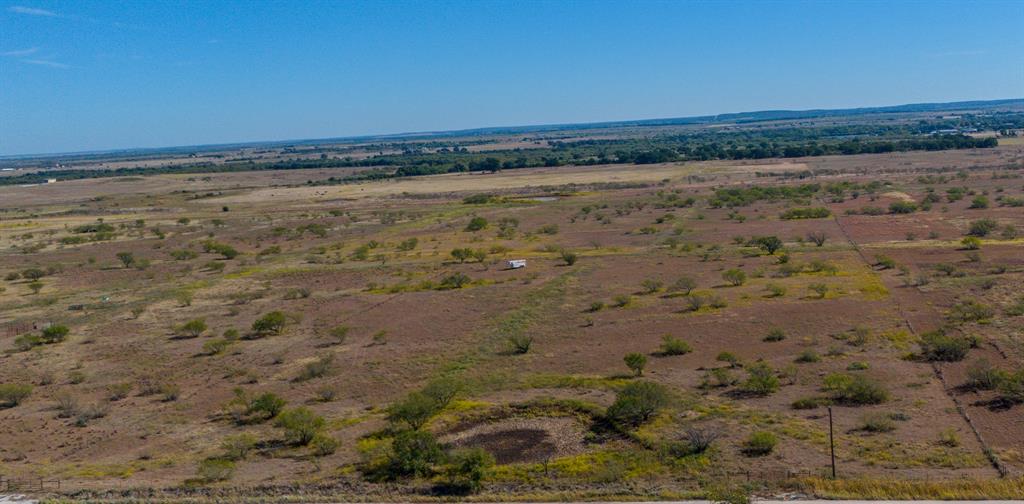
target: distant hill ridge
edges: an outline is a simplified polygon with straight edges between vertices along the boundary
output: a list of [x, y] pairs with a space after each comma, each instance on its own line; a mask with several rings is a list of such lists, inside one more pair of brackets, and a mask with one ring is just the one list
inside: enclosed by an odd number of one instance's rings
[[783, 110], [769, 110], [696, 116], [599, 122], [487, 127], [457, 130], [429, 131], [312, 139], [277, 140], [149, 148], [135, 148], [98, 151], [57, 153], [8, 156], [0, 156], [0, 159], [20, 159], [45, 158], [64, 155], [165, 153], [210, 151], [246, 147], [302, 145], [375, 141], [404, 140], [503, 134], [516, 134], [579, 129], [598, 129], [624, 127], [678, 126], [724, 123], [742, 124], [755, 122], [896, 113], [940, 112], [995, 109], [1024, 109], [1024, 98], [1010, 99], [907, 104], [891, 106], [835, 109]]

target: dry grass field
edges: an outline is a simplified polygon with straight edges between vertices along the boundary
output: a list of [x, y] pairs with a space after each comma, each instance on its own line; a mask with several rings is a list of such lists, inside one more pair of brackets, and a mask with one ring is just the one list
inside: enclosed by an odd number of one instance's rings
[[[536, 168], [319, 186], [305, 184], [345, 171], [326, 169], [88, 179], [29, 187], [0, 187], [0, 477], [61, 481], [59, 494], [69, 498], [257, 500], [261, 494], [307, 499], [428, 500], [469, 493], [482, 500], [700, 496], [723, 481], [829, 497], [1024, 497], [1024, 145], [1012, 143], [991, 149], [802, 158], [797, 161], [700, 162]], [[828, 478], [831, 405], [839, 481]], [[526, 259], [526, 268], [506, 269], [510, 259]]]

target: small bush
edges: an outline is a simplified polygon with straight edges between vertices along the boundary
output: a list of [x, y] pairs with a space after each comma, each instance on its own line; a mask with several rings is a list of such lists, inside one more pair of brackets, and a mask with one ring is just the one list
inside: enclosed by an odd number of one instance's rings
[[0, 384], [0, 408], [9, 408], [17, 406], [28, 397], [31, 395], [32, 387], [26, 384], [15, 384]]
[[481, 448], [460, 449], [453, 453], [444, 471], [448, 487], [461, 493], [474, 493], [480, 490], [487, 472], [495, 463], [494, 457]]
[[747, 367], [748, 377], [741, 386], [742, 390], [747, 393], [754, 395], [764, 396], [773, 393], [778, 390], [780, 386], [780, 382], [773, 369], [766, 363], [760, 362]]
[[128, 382], [122, 382], [124, 383], [119, 383], [108, 386], [107, 391], [107, 398], [111, 401], [117, 401], [123, 399], [129, 395], [133, 387], [133, 384]]
[[194, 338], [199, 336], [207, 330], [207, 325], [203, 319], [194, 319], [178, 327], [176, 331], [181, 337]]
[[811, 349], [808, 349], [803, 351], [799, 354], [795, 360], [795, 362], [800, 363], [815, 363], [820, 361], [821, 359], [820, 355], [815, 351]]
[[309, 444], [311, 451], [314, 456], [321, 457], [335, 453], [340, 444], [335, 438], [324, 434], [316, 434]]
[[248, 433], [240, 433], [240, 434], [229, 436], [224, 439], [221, 444], [221, 448], [224, 452], [224, 458], [231, 461], [244, 460], [255, 446], [257, 442], [257, 438], [253, 435]]
[[785, 295], [787, 291], [785, 287], [778, 284], [770, 283], [766, 285], [766, 289], [769, 297], [781, 297]]
[[785, 220], [802, 219], [814, 219], [830, 217], [831, 213], [827, 208], [821, 207], [812, 207], [808, 208], [792, 208], [785, 211], [780, 215], [780, 218]]
[[202, 348], [204, 354], [212, 356], [217, 355], [225, 351], [230, 345], [232, 342], [226, 339], [221, 339], [214, 339], [204, 342]]
[[975, 390], [995, 390], [1007, 377], [1007, 373], [994, 367], [990, 362], [985, 359], [978, 359], [969, 366], [967, 370], [967, 381], [965, 385], [969, 388]]
[[721, 437], [721, 433], [716, 430], [695, 428], [687, 428], [683, 433], [681, 437], [684, 442], [688, 445], [688, 455], [704, 453], [709, 450], [715, 441]]
[[664, 282], [654, 279], [645, 279], [641, 284], [642, 292], [646, 294], [652, 294], [657, 292], [661, 290], [664, 286]]
[[473, 232], [482, 230], [488, 227], [488, 220], [482, 217], [477, 216], [472, 218], [466, 226], [465, 231], [469, 232]]
[[818, 299], [823, 299], [826, 295], [828, 291], [828, 286], [823, 283], [813, 283], [808, 286], [808, 289], [816, 295]]
[[578, 260], [578, 253], [572, 252], [566, 250], [562, 250], [560, 254], [562, 259], [567, 266], [571, 266], [575, 264]]
[[953, 448], [960, 446], [960, 442], [959, 437], [955, 429], [950, 428], [942, 430], [937, 441], [938, 444], [948, 447]]
[[533, 337], [528, 335], [519, 334], [515, 335], [508, 336], [508, 342], [513, 354], [525, 354], [529, 352], [533, 342]]
[[953, 362], [963, 360], [969, 351], [972, 345], [971, 341], [964, 337], [948, 335], [941, 331], [933, 331], [922, 335], [920, 345], [922, 357], [929, 361]]
[[728, 363], [732, 367], [737, 367], [739, 364], [739, 358], [734, 354], [730, 352], [725, 351], [719, 353], [716, 357], [717, 361]]
[[334, 355], [324, 355], [318, 359], [305, 365], [296, 378], [295, 381], [306, 381], [317, 378], [320, 378], [328, 374], [332, 368], [334, 360]]
[[878, 433], [895, 431], [896, 426], [892, 419], [888, 415], [877, 413], [872, 413], [864, 416], [861, 420], [859, 429], [868, 432]]
[[663, 335], [662, 342], [660, 349], [660, 354], [667, 356], [683, 355], [691, 352], [692, 350], [689, 344], [681, 339], [668, 335]]
[[815, 409], [821, 406], [823, 402], [821, 398], [810, 397], [808, 398], [802, 398], [798, 399], [791, 403], [791, 408], [799, 410]]
[[907, 214], [915, 212], [918, 208], [917, 204], [913, 202], [905, 201], [899, 201], [889, 204], [889, 212], [893, 214]]
[[283, 411], [276, 418], [275, 425], [280, 428], [284, 429], [285, 440], [290, 444], [303, 446], [308, 445], [325, 425], [324, 419], [307, 408], [303, 407], [299, 407], [292, 409]]
[[772, 328], [769, 332], [762, 340], [766, 342], [777, 342], [785, 340], [786, 337], [784, 332], [778, 328]]
[[839, 403], [851, 405], [864, 405], [879, 404], [888, 400], [889, 392], [879, 383], [863, 375], [854, 375], [834, 373], [824, 377], [824, 389], [831, 393], [833, 400]]
[[967, 236], [961, 240], [961, 244], [965, 250], [976, 250], [980, 249], [981, 241], [977, 237], [971, 236]]
[[685, 295], [688, 295], [698, 286], [695, 280], [689, 277], [681, 277], [671, 284], [668, 288], [669, 292], [680, 292]]
[[623, 360], [629, 369], [633, 372], [635, 376], [642, 376], [644, 367], [646, 366], [647, 361], [647, 357], [640, 353], [633, 352], [625, 355]]
[[273, 311], [264, 315], [252, 323], [252, 329], [257, 335], [279, 334], [283, 331], [286, 325], [287, 321], [286, 317], [283, 312], [277, 311]]
[[770, 454], [774, 449], [778, 441], [776, 435], [768, 431], [758, 431], [751, 434], [744, 442], [742, 448], [742, 452], [748, 456], [764, 456]]
[[200, 462], [197, 471], [197, 476], [203, 481], [209, 483], [223, 481], [230, 479], [234, 472], [235, 468], [235, 464], [232, 460], [212, 458], [214, 459], [206, 459]]
[[668, 394], [664, 387], [656, 383], [645, 381], [636, 381], [628, 384], [617, 393], [615, 401], [608, 409], [606, 413], [607, 417], [615, 423], [631, 426], [638, 426], [646, 422], [668, 404]]
[[739, 286], [744, 284], [746, 280], [746, 275], [743, 271], [739, 269], [734, 268], [725, 271], [722, 275], [723, 279], [731, 285], [734, 286]]
[[418, 431], [402, 431], [396, 435], [392, 443], [391, 451], [388, 458], [387, 477], [392, 478], [400, 476], [427, 476], [431, 474], [434, 465], [440, 462], [443, 458], [443, 452], [433, 435], [428, 432]]
[[991, 319], [994, 315], [994, 310], [990, 307], [974, 300], [969, 300], [958, 303], [951, 308], [947, 318], [953, 321], [962, 323], [973, 322], [983, 322]]
[[64, 325], [52, 325], [42, 330], [40, 337], [41, 341], [46, 344], [51, 344], [65, 341], [70, 331], [68, 327]]

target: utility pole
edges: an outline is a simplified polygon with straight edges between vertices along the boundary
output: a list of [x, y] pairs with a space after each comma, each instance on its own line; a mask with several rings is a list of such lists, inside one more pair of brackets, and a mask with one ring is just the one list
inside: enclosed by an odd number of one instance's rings
[[836, 471], [835, 454], [834, 447], [833, 426], [833, 422], [832, 407], [830, 406], [828, 407], [829, 419], [829, 435], [831, 458], [831, 466], [832, 478], [835, 479], [836, 477]]

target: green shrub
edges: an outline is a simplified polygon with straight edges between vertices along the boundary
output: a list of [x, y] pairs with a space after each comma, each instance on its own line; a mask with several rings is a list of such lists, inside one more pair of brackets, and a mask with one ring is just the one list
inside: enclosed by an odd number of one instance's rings
[[471, 219], [464, 230], [468, 232], [473, 232], [482, 230], [488, 227], [488, 221], [484, 217], [477, 216], [472, 218]]
[[204, 319], [194, 319], [178, 327], [176, 332], [182, 337], [193, 338], [197, 337], [207, 330], [207, 325]]
[[214, 339], [204, 342], [202, 348], [205, 355], [217, 355], [225, 351], [230, 346], [231, 342], [230, 340], [217, 338], [219, 339]]
[[308, 445], [325, 425], [324, 419], [307, 408], [303, 407], [298, 407], [293, 409], [282, 411], [277, 417], [275, 421], [276, 426], [284, 429], [286, 442], [296, 445]]
[[435, 415], [440, 412], [443, 406], [438, 403], [437, 399], [422, 392], [413, 392], [408, 395], [401, 401], [392, 405], [388, 410], [388, 419], [393, 423], [404, 423], [412, 430], [418, 430], [430, 420]]
[[751, 434], [744, 442], [742, 448], [743, 453], [748, 456], [764, 456], [770, 454], [774, 449], [778, 441], [776, 436], [772, 432], [766, 431], [758, 431]]
[[929, 361], [953, 362], [963, 360], [968, 353], [972, 345], [971, 341], [966, 337], [948, 335], [941, 331], [932, 331], [922, 335], [920, 343], [921, 353], [922, 357]]
[[823, 283], [813, 283], [808, 286], [808, 289], [816, 295], [820, 299], [824, 298], [828, 291], [828, 286]]
[[320, 378], [328, 374], [331, 370], [334, 360], [334, 355], [330, 354], [323, 356], [312, 362], [307, 363], [302, 369], [294, 381], [306, 381], [317, 378]]
[[635, 376], [642, 376], [644, 368], [647, 362], [647, 357], [640, 353], [633, 352], [625, 355], [623, 360], [629, 369], [633, 372]]
[[471, 448], [454, 451], [444, 471], [447, 484], [451, 489], [459, 493], [474, 493], [480, 490], [487, 472], [495, 463], [494, 457], [485, 450], [478, 448]]
[[990, 362], [985, 359], [978, 359], [969, 366], [967, 370], [967, 381], [965, 385], [969, 388], [975, 390], [993, 390], [999, 387], [1000, 383], [1007, 378], [1007, 373], [994, 367]]
[[42, 330], [40, 337], [41, 341], [46, 344], [51, 344], [65, 341], [70, 331], [68, 327], [64, 325], [52, 325]]
[[723, 272], [722, 276], [724, 280], [733, 286], [739, 286], [746, 282], [746, 275], [743, 271], [739, 269], [733, 268], [734, 269], [729, 269]]
[[889, 204], [889, 212], [893, 214], [907, 214], [912, 213], [916, 211], [918, 207], [916, 203], [908, 201], [899, 201]]
[[25, 399], [31, 395], [32, 387], [27, 384], [0, 384], [0, 408], [9, 408], [17, 406]]
[[511, 349], [511, 352], [515, 354], [525, 354], [529, 352], [533, 342], [533, 337], [529, 335], [518, 334], [508, 336], [508, 343]]
[[389, 456], [388, 471], [388, 477], [392, 479], [399, 476], [427, 476], [432, 474], [434, 465], [442, 461], [444, 453], [432, 434], [417, 430], [415, 431], [403, 431], [397, 434], [394, 438]]
[[221, 444], [221, 448], [224, 452], [224, 458], [233, 461], [246, 459], [252, 449], [254, 449], [258, 439], [253, 435], [249, 433], [240, 433], [240, 434], [229, 436], [224, 439]]
[[780, 218], [785, 220], [800, 219], [814, 219], [830, 217], [831, 213], [829, 209], [822, 207], [811, 207], [807, 208], [792, 208], [785, 211], [780, 215]]
[[889, 392], [879, 383], [863, 375], [855, 375], [834, 373], [825, 377], [823, 389], [831, 393], [832, 398], [835, 402], [850, 405], [866, 405], [879, 404], [888, 400]]
[[820, 361], [821, 359], [820, 355], [815, 351], [811, 349], [808, 349], [803, 351], [799, 354], [795, 360], [795, 362], [800, 363], [815, 363]]
[[1019, 369], [1014, 373], [1005, 375], [999, 382], [998, 390], [1001, 398], [1006, 401], [1013, 403], [1019, 403], [1024, 402], [1024, 369]]
[[998, 227], [998, 222], [988, 218], [972, 221], [969, 226], [968, 235], [976, 237], [984, 237], [988, 235]]
[[769, 293], [769, 297], [781, 297], [785, 295], [787, 290], [784, 286], [778, 284], [770, 283], [766, 285], [766, 289]]
[[774, 255], [776, 251], [782, 248], [784, 244], [777, 236], [764, 236], [760, 237], [756, 237], [750, 240], [747, 244], [756, 246], [768, 253], [770, 255]]
[[730, 352], [724, 351], [716, 355], [716, 360], [722, 362], [728, 363], [732, 367], [737, 367], [739, 363], [739, 358], [734, 354]]
[[748, 378], [742, 383], [741, 388], [744, 392], [754, 395], [764, 396], [773, 393], [778, 390], [780, 386], [780, 382], [773, 369], [767, 363], [759, 362], [745, 368], [748, 373]]
[[821, 398], [810, 397], [808, 398], [802, 398], [798, 399], [791, 403], [791, 408], [799, 410], [815, 409], [822, 405], [823, 402]]
[[607, 409], [606, 416], [613, 422], [621, 425], [632, 426], [638, 426], [646, 422], [668, 404], [668, 393], [662, 385], [646, 381], [635, 381], [628, 384], [619, 391], [613, 404]]
[[977, 238], [973, 236], [969, 236], [962, 239], [961, 243], [964, 249], [969, 250], [978, 250], [981, 245], [981, 241]]
[[340, 444], [335, 438], [324, 434], [316, 434], [309, 444], [311, 451], [314, 456], [321, 457], [335, 453]]
[[994, 309], [975, 300], [969, 300], [958, 303], [951, 308], [948, 317], [950, 320], [962, 323], [973, 322], [982, 322], [986, 321], [994, 316]]
[[286, 325], [287, 321], [286, 317], [282, 311], [273, 311], [264, 315], [252, 323], [252, 329], [257, 335], [279, 334], [283, 331]]
[[209, 483], [228, 480], [233, 475], [235, 468], [235, 463], [230, 460], [213, 458], [201, 461], [197, 469], [197, 476], [203, 481]]
[[777, 342], [782, 341], [786, 338], [785, 334], [781, 329], [777, 328], [772, 328], [769, 332], [762, 340], [766, 342]]
[[562, 250], [560, 254], [562, 259], [566, 264], [568, 266], [572, 266], [577, 262], [579, 257], [577, 253], [565, 250]]
[[695, 280], [689, 277], [681, 277], [674, 282], [668, 287], [669, 292], [680, 292], [685, 295], [689, 295], [693, 289], [697, 288], [697, 284]]
[[652, 294], [657, 292], [663, 288], [664, 282], [654, 279], [645, 279], [641, 284], [642, 291], [646, 294]]
[[689, 344], [681, 339], [665, 334], [662, 339], [662, 343], [660, 349], [661, 354], [667, 356], [683, 355], [691, 352], [692, 350]]
[[878, 433], [895, 431], [896, 425], [888, 415], [879, 413], [874, 413], [863, 416], [859, 428], [864, 431]]

